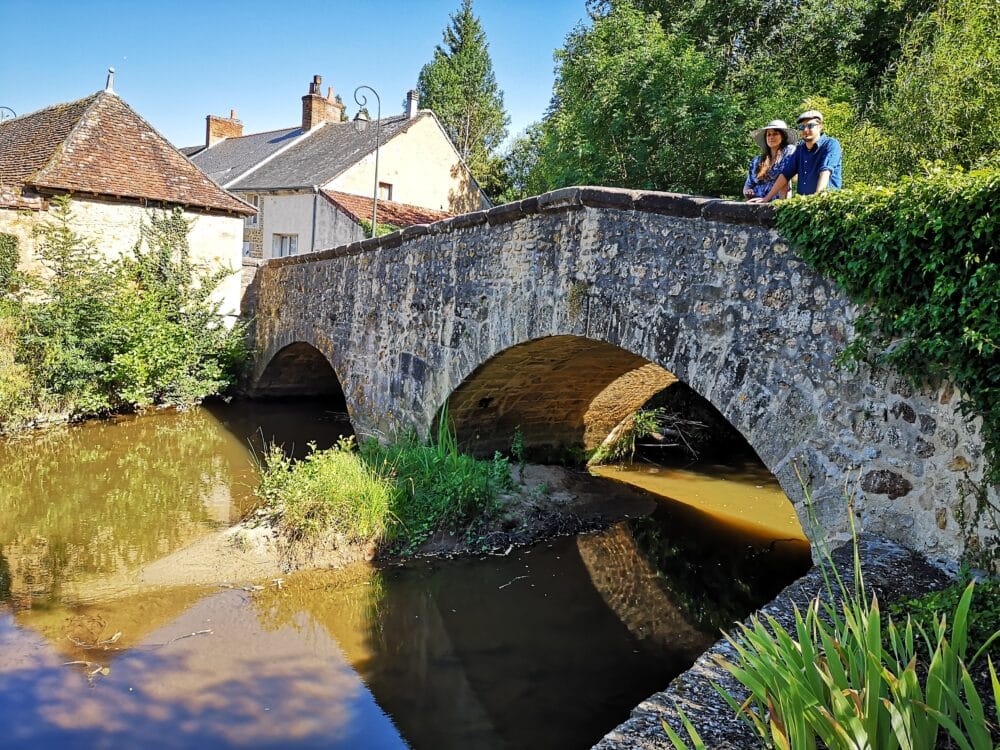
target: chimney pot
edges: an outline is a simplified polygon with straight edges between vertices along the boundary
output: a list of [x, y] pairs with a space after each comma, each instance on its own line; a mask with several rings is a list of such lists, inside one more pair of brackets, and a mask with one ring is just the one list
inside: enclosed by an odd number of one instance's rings
[[310, 88], [309, 93], [302, 97], [302, 131], [308, 131], [325, 122], [341, 122], [344, 106], [334, 99], [332, 87], [328, 87], [327, 96], [323, 97], [321, 88], [322, 80], [321, 75], [314, 75]]
[[230, 117], [226, 118], [221, 116], [209, 115], [206, 118], [206, 148], [224, 139], [240, 137], [243, 135], [243, 126], [241, 121], [236, 118], [236, 110], [231, 108]]
[[417, 91], [410, 89], [406, 95], [406, 113], [407, 119], [412, 119], [417, 115], [419, 102], [419, 95]]

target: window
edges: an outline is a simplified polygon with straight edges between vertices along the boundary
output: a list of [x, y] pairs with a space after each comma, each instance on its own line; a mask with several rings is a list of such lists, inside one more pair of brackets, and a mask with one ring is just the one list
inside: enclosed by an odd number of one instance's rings
[[297, 235], [279, 234], [274, 234], [272, 245], [272, 257], [284, 257], [296, 254], [297, 248]]
[[242, 253], [243, 257], [249, 257], [251, 253], [251, 244], [249, 240], [244, 240], [243, 243]]
[[250, 227], [254, 227], [258, 226], [259, 215], [259, 196], [255, 194], [248, 194], [246, 200], [258, 209], [258, 212], [251, 216], [247, 216], [245, 220], [245, 226]]
[[392, 184], [384, 182], [379, 182], [378, 186], [379, 200], [392, 200]]

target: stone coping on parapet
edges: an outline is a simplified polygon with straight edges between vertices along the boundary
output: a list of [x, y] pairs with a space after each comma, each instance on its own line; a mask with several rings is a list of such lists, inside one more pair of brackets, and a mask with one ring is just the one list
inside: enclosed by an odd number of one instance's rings
[[354, 255], [381, 248], [393, 248], [408, 240], [427, 235], [440, 235], [464, 228], [483, 225], [494, 226], [511, 222], [536, 214], [587, 207], [631, 211], [736, 224], [748, 224], [769, 228], [775, 225], [773, 205], [755, 204], [674, 193], [589, 186], [579, 186], [559, 189], [541, 195], [486, 209], [460, 215], [429, 224], [413, 225], [386, 235], [355, 242], [342, 246], [288, 257], [267, 259], [267, 265], [279, 267]]
[[[724, 638], [699, 657], [691, 668], [674, 679], [665, 690], [648, 697], [633, 710], [630, 718], [607, 734], [592, 750], [660, 750], [671, 745], [661, 723], [666, 720], [682, 737], [688, 738], [679, 718], [678, 708], [682, 709], [708, 747], [714, 750], [751, 750], [762, 746], [744, 720], [739, 719], [713, 686], [713, 682], [725, 689], [741, 704], [748, 692], [717, 661], [723, 659], [731, 663], [736, 661], [736, 651]], [[883, 605], [941, 588], [953, 582], [944, 565], [930, 562], [919, 554], [881, 537], [868, 533], [858, 536], [858, 549], [865, 586], [869, 597], [874, 593]], [[785, 628], [794, 633], [795, 607], [802, 613], [816, 596], [828, 600], [822, 567], [813, 567], [806, 575], [783, 590], [776, 598], [757, 613], [760, 618], [772, 617]], [[835, 550], [831, 556], [842, 580], [853, 590], [853, 545], [847, 544]]]

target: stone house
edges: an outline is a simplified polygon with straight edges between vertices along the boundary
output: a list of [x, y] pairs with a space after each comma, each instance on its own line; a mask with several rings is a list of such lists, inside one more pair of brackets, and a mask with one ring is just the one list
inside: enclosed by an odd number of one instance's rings
[[[344, 117], [344, 106], [329, 89], [324, 97], [321, 92], [322, 78], [315, 76], [302, 100], [302, 120], [297, 126], [274, 131], [246, 135], [233, 110], [228, 118], [209, 115], [206, 119], [206, 144], [181, 150], [214, 181], [258, 208], [258, 213], [246, 219], [243, 254], [258, 258], [277, 257], [333, 247], [365, 237], [360, 221], [370, 222], [375, 182], [375, 122], [362, 131]], [[380, 119], [378, 158], [379, 223], [398, 227], [422, 223], [491, 205], [431, 110], [418, 110], [416, 91], [407, 94], [405, 113]], [[367, 197], [367, 213], [359, 202], [343, 196]]]
[[[141, 221], [153, 210], [169, 210], [179, 206], [192, 225], [189, 240], [193, 260], [211, 268], [240, 269], [244, 218], [255, 214], [255, 208], [217, 186], [113, 92], [111, 75], [106, 88], [80, 100], [53, 106], [0, 123], [0, 232], [17, 237], [21, 267], [38, 269], [34, 230], [46, 217], [52, 197], [69, 194], [73, 199], [74, 231], [93, 243], [99, 251], [111, 258], [130, 250], [139, 239]], [[219, 291], [223, 313], [234, 316], [239, 311], [240, 279], [235, 273], [222, 284]]]

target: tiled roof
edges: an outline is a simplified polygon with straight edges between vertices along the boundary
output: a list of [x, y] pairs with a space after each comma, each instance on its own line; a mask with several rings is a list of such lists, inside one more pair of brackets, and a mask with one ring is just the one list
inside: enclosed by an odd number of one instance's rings
[[240, 176], [249, 169], [290, 144], [304, 132], [298, 127], [289, 128], [226, 139], [190, 155], [191, 160], [216, 183], [223, 186]]
[[[372, 122], [363, 134], [356, 131], [353, 122], [327, 123], [266, 164], [228, 187], [235, 190], [260, 190], [307, 187], [325, 184], [372, 152], [375, 147], [375, 128]], [[411, 119], [403, 115], [381, 119], [379, 139], [382, 145], [406, 130], [419, 119], [431, 115], [422, 113]], [[200, 164], [199, 155], [193, 160]]]
[[0, 179], [6, 189], [32, 189], [40, 192], [63, 191], [142, 200], [247, 215], [253, 213], [253, 208], [223, 190], [209, 179], [115, 94], [102, 91], [79, 101], [58, 105], [0, 123]]
[[[427, 224], [444, 219], [451, 218], [452, 214], [388, 200], [379, 200], [377, 217], [380, 225], [385, 224], [401, 228], [416, 224]], [[322, 195], [357, 221], [366, 220], [370, 221], [373, 205], [372, 198], [334, 191], [322, 191]]]

